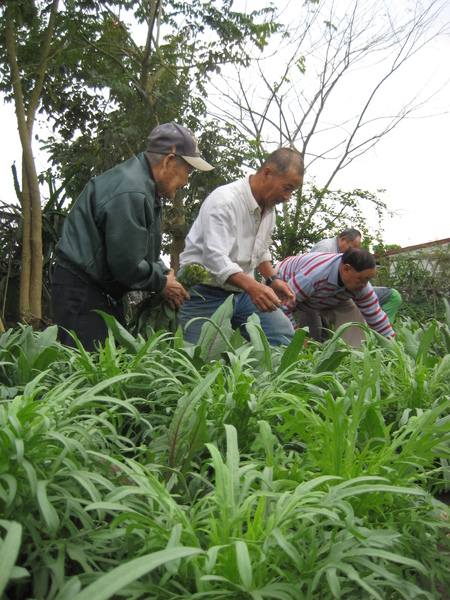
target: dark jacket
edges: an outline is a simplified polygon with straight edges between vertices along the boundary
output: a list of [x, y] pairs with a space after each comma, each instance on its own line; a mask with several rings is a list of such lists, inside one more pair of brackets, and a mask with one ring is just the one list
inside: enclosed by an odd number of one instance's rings
[[142, 290], [160, 292], [165, 287], [168, 269], [160, 259], [162, 235], [162, 201], [156, 195], [155, 184], [145, 156], [142, 152], [137, 156], [89, 181], [69, 213], [64, 223], [61, 239], [56, 248], [57, 263], [75, 273], [84, 274], [89, 282], [119, 299], [129, 290]]

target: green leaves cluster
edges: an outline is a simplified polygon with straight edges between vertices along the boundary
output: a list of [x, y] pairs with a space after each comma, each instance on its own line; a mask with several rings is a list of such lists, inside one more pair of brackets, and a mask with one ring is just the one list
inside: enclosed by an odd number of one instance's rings
[[431, 322], [418, 337], [408, 323], [397, 328], [396, 342], [384, 342], [368, 330], [365, 351], [353, 350], [340, 341], [340, 330], [322, 347], [313, 343], [303, 348], [305, 332], [299, 329], [287, 350], [269, 347], [256, 317], [247, 322], [248, 341], [230, 328], [231, 300], [211, 320], [205, 321], [199, 346], [185, 344], [179, 332], [132, 337], [116, 323], [103, 347], [94, 353], [66, 348], [56, 342], [54, 329], [39, 335], [26, 328], [0, 336], [0, 559], [0, 590], [5, 599], [180, 598], [326, 599], [367, 597], [385, 600], [405, 598], [439, 599], [449, 584], [449, 509], [434, 496], [448, 489], [450, 381], [449, 372], [448, 323]]
[[291, 200], [283, 206], [277, 217], [276, 231], [274, 235], [275, 254], [280, 259], [308, 251], [316, 243], [325, 238], [336, 236], [348, 227], [354, 227], [362, 232], [365, 246], [369, 247], [372, 240], [368, 225], [366, 216], [369, 210], [381, 215], [387, 208], [385, 203], [375, 194], [358, 189], [350, 191], [323, 189], [313, 186], [302, 186], [300, 190], [294, 194]]
[[[130, 330], [134, 336], [140, 334], [147, 339], [152, 336], [155, 332], [163, 330], [175, 333], [178, 325], [178, 309], [172, 309], [159, 293], [150, 293], [148, 297], [142, 300], [136, 307], [129, 325]], [[189, 264], [184, 269], [182, 273], [176, 277], [177, 281], [187, 290], [198, 284], [208, 283], [210, 279], [210, 273], [202, 266], [198, 264]]]
[[380, 266], [377, 271], [377, 280], [383, 285], [397, 289], [402, 294], [402, 312], [416, 321], [425, 321], [431, 318], [444, 319], [448, 308], [447, 299], [450, 294], [450, 253], [448, 244], [436, 245], [429, 248], [424, 248], [409, 252], [385, 255], [385, 250], [381, 245], [378, 249]]
[[[23, 250], [25, 245], [23, 219], [21, 215], [22, 205], [22, 199], [15, 164], [12, 169], [19, 204], [7, 204], [0, 201], [0, 243], [2, 254], [0, 261], [0, 297], [2, 305], [2, 316], [5, 321], [11, 322], [20, 320], [19, 309], [19, 297], [20, 277], [22, 269]], [[60, 238], [62, 226], [66, 211], [63, 207], [66, 197], [66, 188], [74, 172], [70, 175], [67, 181], [60, 183], [55, 182], [49, 170], [38, 179], [41, 185], [45, 184], [48, 191], [48, 199], [42, 207], [42, 249], [43, 261], [42, 294], [44, 319], [51, 314], [50, 304], [52, 275], [55, 252], [55, 247]]]

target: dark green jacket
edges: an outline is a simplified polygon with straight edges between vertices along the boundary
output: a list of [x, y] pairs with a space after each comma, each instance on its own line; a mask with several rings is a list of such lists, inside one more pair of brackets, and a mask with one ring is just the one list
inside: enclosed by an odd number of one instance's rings
[[61, 239], [56, 248], [57, 264], [67, 268], [71, 265], [76, 275], [78, 270], [89, 281], [115, 298], [120, 298], [130, 290], [162, 291], [166, 283], [166, 275], [168, 269], [160, 259], [162, 235], [162, 203], [160, 198], [156, 197], [155, 186], [145, 155], [141, 154], [89, 181], [69, 213], [64, 223]]

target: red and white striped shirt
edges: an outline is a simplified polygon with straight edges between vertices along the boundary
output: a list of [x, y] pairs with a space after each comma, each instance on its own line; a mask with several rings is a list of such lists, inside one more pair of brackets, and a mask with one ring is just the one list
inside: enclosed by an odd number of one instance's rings
[[339, 278], [339, 266], [343, 254], [327, 253], [310, 253], [298, 256], [292, 256], [285, 259], [280, 263], [279, 272], [280, 278], [289, 283], [296, 293], [296, 304], [282, 307], [296, 330], [297, 326], [294, 317], [294, 310], [312, 312], [332, 308], [349, 299], [354, 301], [369, 326], [378, 333], [386, 337], [394, 337], [395, 335], [386, 313], [382, 310], [377, 297], [370, 283], [360, 292], [354, 295], [344, 287]]

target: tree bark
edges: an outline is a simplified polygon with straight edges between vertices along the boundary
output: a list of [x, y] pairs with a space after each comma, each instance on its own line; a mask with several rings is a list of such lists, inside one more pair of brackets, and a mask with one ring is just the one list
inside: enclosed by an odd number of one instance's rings
[[23, 248], [20, 293], [20, 313], [24, 319], [28, 312], [33, 324], [41, 319], [42, 279], [43, 256], [42, 251], [42, 216], [39, 186], [32, 149], [32, 133], [40, 96], [42, 91], [56, 16], [58, 9], [59, 0], [53, 0], [49, 20], [40, 49], [40, 58], [36, 72], [35, 84], [33, 88], [26, 108], [21, 82], [20, 71], [17, 59], [14, 31], [13, 3], [8, 3], [5, 10], [6, 28], [6, 44], [19, 133], [22, 149], [23, 164], [22, 168], [23, 218]]
[[179, 257], [184, 248], [185, 242], [184, 238], [185, 212], [182, 198], [177, 194], [173, 201], [172, 213], [173, 217], [171, 221], [170, 227], [172, 235], [172, 240], [170, 250], [170, 266], [173, 268], [176, 276], [180, 265]]
[[24, 316], [30, 305], [30, 291], [31, 269], [31, 204], [28, 184], [23, 161], [22, 166], [22, 217], [22, 245], [21, 268], [20, 284], [19, 311], [20, 315]]

